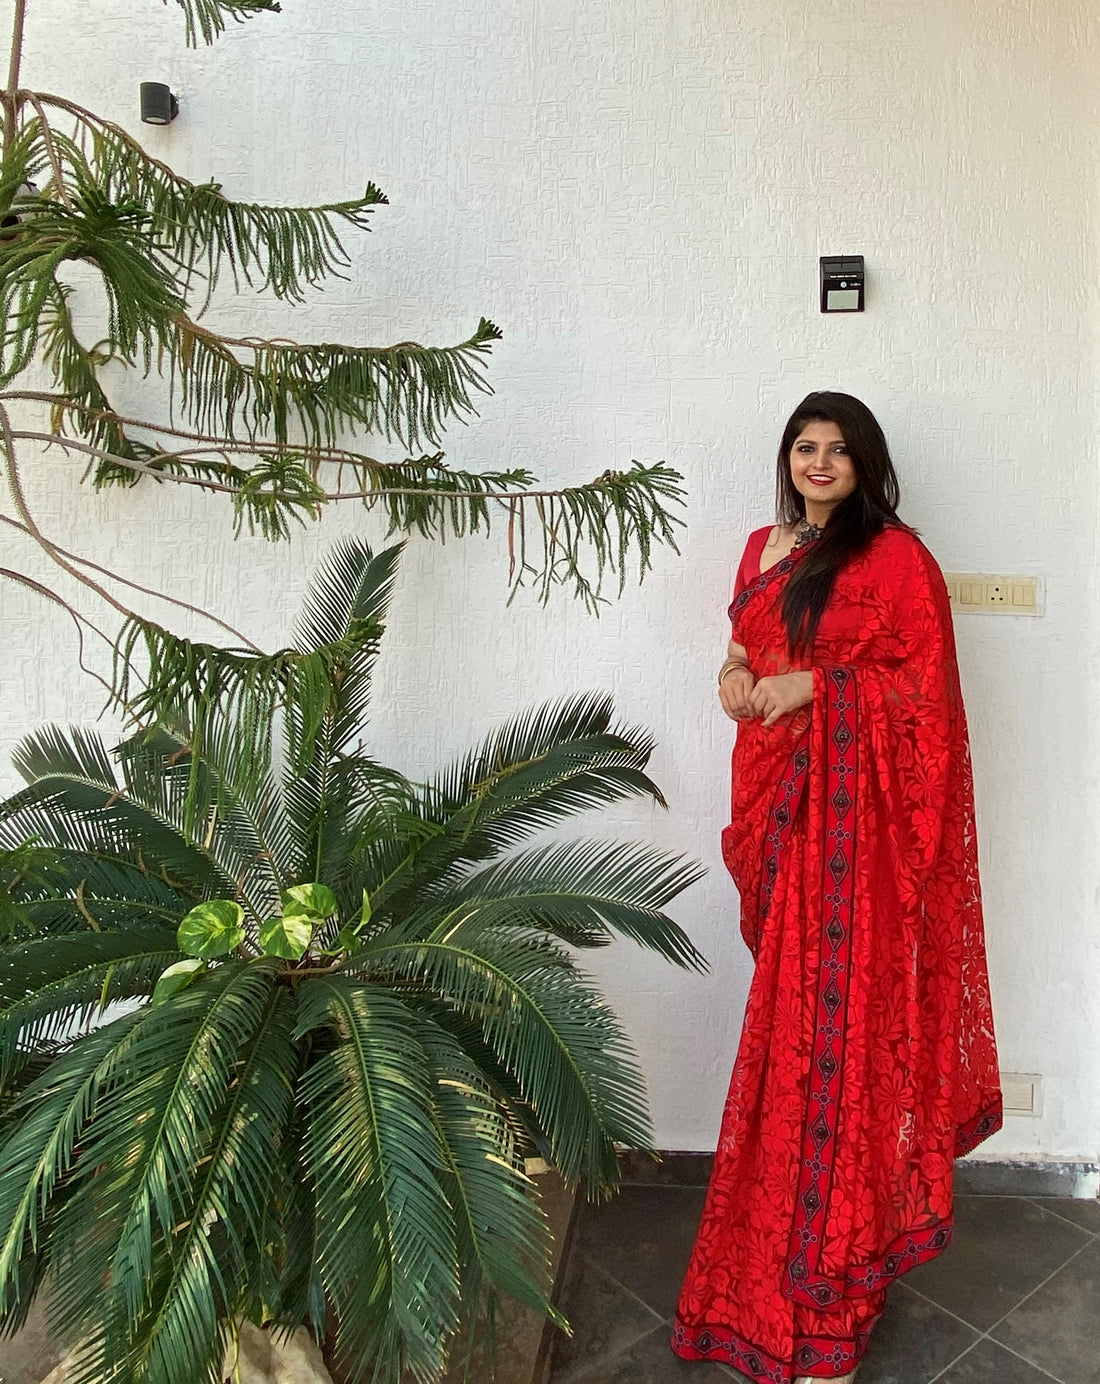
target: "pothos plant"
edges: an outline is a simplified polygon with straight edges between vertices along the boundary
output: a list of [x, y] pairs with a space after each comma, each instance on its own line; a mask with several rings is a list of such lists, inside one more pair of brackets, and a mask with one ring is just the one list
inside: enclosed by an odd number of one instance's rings
[[665, 906], [700, 875], [697, 865], [644, 844], [547, 836], [571, 816], [631, 797], [664, 802], [646, 770], [650, 736], [615, 724], [607, 697], [581, 694], [514, 717], [428, 782], [416, 783], [371, 758], [364, 741], [371, 679], [398, 554], [350, 542], [335, 548], [314, 583], [291, 645], [274, 655], [223, 654], [215, 692], [205, 669], [163, 670], [146, 723], [111, 751], [97, 734], [46, 728], [27, 739], [16, 756], [28, 786], [0, 807], [6, 917], [22, 938], [0, 950], [0, 1329], [13, 1331], [45, 1290], [51, 1330], [72, 1351], [71, 1384], [216, 1384], [236, 1322], [312, 1330], [348, 1384], [427, 1384], [440, 1378], [462, 1327], [474, 1335], [502, 1293], [548, 1314], [548, 1228], [524, 1159], [536, 1153], [598, 1197], [617, 1184], [616, 1145], [650, 1146], [642, 1082], [624, 1032], [577, 958], [622, 936], [682, 967], [704, 963]]

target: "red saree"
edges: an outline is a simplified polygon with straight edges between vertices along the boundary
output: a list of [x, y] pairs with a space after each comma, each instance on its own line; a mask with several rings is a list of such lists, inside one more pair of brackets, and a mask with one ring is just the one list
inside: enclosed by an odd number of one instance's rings
[[820, 626], [812, 658], [791, 664], [780, 611], [783, 589], [805, 548], [758, 575], [765, 528], [750, 537], [729, 616], [757, 677], [813, 666], [813, 704], [765, 729], [759, 719], [740, 723], [733, 757], [732, 821], [722, 834], [723, 855], [741, 896], [741, 932], [756, 962], [707, 1199], [675, 1320], [673, 1349], [686, 1359], [720, 1359], [761, 1384], [787, 1384], [797, 1373], [830, 1377], [849, 1372], [863, 1355], [892, 1279], [942, 1251], [951, 1240], [953, 1162], [1001, 1126], [1001, 1103], [978, 881], [970, 759], [947, 592], [938, 565], [917, 537], [904, 527], [889, 527], [840, 574]]

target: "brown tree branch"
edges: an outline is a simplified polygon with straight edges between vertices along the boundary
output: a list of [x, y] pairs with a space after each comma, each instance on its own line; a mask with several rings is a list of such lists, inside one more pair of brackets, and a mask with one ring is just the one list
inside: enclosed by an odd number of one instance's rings
[[[201, 477], [174, 474], [145, 463], [119, 457], [78, 439], [28, 430], [13, 430], [10, 435], [15, 439], [36, 441], [68, 450], [80, 451], [98, 460], [158, 479], [230, 494], [239, 494], [239, 487]], [[524, 491], [463, 489], [433, 491], [422, 487], [400, 487], [384, 486], [369, 490], [325, 492], [319, 497], [321, 502], [351, 500], [370, 501], [392, 495], [426, 498], [436, 494], [442, 500], [475, 498], [498, 501], [503, 504], [531, 499], [557, 499], [563, 493], [562, 489]], [[257, 449], [250, 443], [220, 443], [216, 446], [196, 447], [158, 454], [166, 461], [180, 461], [229, 452], [252, 453]], [[291, 492], [266, 492], [274, 499], [296, 500], [302, 498]], [[283, 452], [300, 450], [295, 448], [280, 448]], [[598, 485], [599, 479], [589, 484]]]
[[27, 0], [15, 0], [13, 20], [13, 28], [7, 85], [3, 95], [3, 102], [6, 118], [3, 145], [5, 155], [15, 137], [17, 117], [20, 97], [19, 80], [23, 46], [24, 26]]
[[0, 435], [2, 435], [9, 488], [18, 511], [30, 535], [52, 561], [82, 584], [95, 592], [113, 608], [128, 619], [136, 617], [136, 613], [116, 600], [108, 591], [64, 558], [56, 547], [40, 530], [29, 508], [22, 486], [14, 444], [18, 434], [12, 430], [9, 417], [6, 410], [0, 407]]
[[55, 145], [51, 128], [41, 103], [36, 95], [32, 93], [27, 96], [38, 116], [42, 129], [44, 142], [53, 173], [54, 182], [63, 203], [69, 211], [73, 210], [73, 202], [67, 186], [62, 167]]
[[102, 630], [51, 589], [23, 574], [7, 568], [0, 568], [0, 578], [5, 578], [22, 585], [61, 607], [72, 619], [76, 629], [78, 644], [78, 663], [82, 671], [97, 681], [104, 687], [113, 702], [115, 697], [114, 691], [107, 681], [84, 662], [84, 639], [82, 626], [86, 625], [91, 630], [114, 651], [114, 644]]
[[[88, 559], [53, 544], [55, 551], [71, 561], [93, 570], [110, 579], [137, 591], [202, 617], [216, 625], [255, 652], [262, 653], [260, 647], [219, 617], [188, 602], [158, 590], [144, 586]], [[33, 537], [28, 527], [10, 516], [0, 514], [0, 521], [28, 535]]]

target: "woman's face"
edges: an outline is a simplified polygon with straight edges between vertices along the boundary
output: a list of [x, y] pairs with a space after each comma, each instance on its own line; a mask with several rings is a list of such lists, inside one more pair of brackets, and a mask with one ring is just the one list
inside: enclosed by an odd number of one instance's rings
[[791, 448], [790, 457], [791, 476], [795, 488], [806, 500], [806, 520], [820, 524], [826, 521], [833, 508], [857, 489], [856, 471], [841, 430], [836, 423], [825, 421], [813, 421], [806, 424]]

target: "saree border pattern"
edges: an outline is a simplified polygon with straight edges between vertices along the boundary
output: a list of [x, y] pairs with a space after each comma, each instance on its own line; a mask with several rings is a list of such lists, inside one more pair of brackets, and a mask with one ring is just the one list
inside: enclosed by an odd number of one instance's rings
[[824, 877], [822, 883], [822, 931], [816, 1007], [816, 1022], [795, 1219], [791, 1234], [785, 1291], [792, 1299], [820, 1309], [843, 1298], [845, 1285], [818, 1272], [832, 1184], [840, 1111], [840, 1074], [843, 1069], [854, 896], [858, 776], [855, 725], [858, 711], [855, 675], [848, 667], [826, 667], [826, 727], [827, 762]]
[[742, 935], [753, 956], [757, 954], [762, 927], [767, 916], [779, 871], [780, 860], [792, 831], [804, 789], [810, 760], [809, 747], [809, 735], [808, 730], [794, 750], [789, 768], [782, 778], [769, 812], [769, 826], [766, 838], [766, 848], [755, 920], [750, 934], [748, 929], [749, 911], [745, 909], [742, 923]]
[[873, 1329], [880, 1317], [880, 1312], [858, 1331], [853, 1344], [847, 1337], [833, 1337], [821, 1334], [798, 1335], [791, 1365], [787, 1365], [730, 1328], [712, 1325], [694, 1331], [675, 1321], [671, 1348], [682, 1358], [690, 1360], [721, 1360], [759, 1384], [790, 1384], [795, 1375], [815, 1366], [826, 1365], [833, 1371], [832, 1377], [844, 1375], [854, 1369], [865, 1354]]

